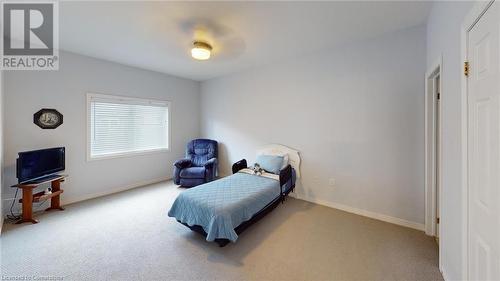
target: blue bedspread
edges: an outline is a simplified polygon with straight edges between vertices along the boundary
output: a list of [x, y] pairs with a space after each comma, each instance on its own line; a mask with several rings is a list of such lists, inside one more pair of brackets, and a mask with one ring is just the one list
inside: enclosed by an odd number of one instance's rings
[[279, 181], [272, 179], [244, 173], [237, 173], [230, 176], [195, 187], [182, 192], [176, 199], [169, 212], [168, 215], [177, 219], [177, 220], [190, 226], [197, 225], [201, 226], [207, 234], [206, 241], [213, 241], [216, 239], [227, 239], [233, 242], [237, 240], [238, 236], [234, 230], [241, 223], [249, 219], [255, 214], [280, 195]]

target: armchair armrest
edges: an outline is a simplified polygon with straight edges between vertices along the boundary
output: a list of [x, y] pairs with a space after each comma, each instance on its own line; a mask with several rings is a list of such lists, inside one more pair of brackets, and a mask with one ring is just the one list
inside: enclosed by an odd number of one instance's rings
[[207, 182], [211, 181], [215, 179], [217, 175], [217, 158], [212, 158], [203, 164], [206, 171], [205, 176]]
[[246, 159], [243, 159], [237, 162], [232, 165], [232, 170], [233, 174], [237, 173], [238, 171], [242, 169], [247, 168], [247, 163]]
[[186, 168], [191, 166], [191, 160], [189, 159], [179, 159], [181, 160], [177, 160], [174, 164], [174, 166], [180, 169]]
[[208, 169], [208, 168], [212, 168], [213, 166], [217, 164], [217, 158], [213, 158], [209, 159], [206, 163], [205, 161], [204, 167]]

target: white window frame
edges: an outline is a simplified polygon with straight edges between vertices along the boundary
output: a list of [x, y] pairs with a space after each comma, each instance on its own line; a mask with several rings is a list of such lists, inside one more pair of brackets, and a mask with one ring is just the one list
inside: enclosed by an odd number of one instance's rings
[[[172, 113], [172, 107], [171, 102], [166, 100], [150, 99], [131, 97], [118, 95], [114, 95], [95, 93], [89, 92], [86, 96], [86, 103], [87, 141], [87, 158], [86, 156], [87, 161], [91, 161], [109, 159], [128, 157], [161, 153], [170, 152], [171, 147], [171, 143]], [[91, 101], [95, 98], [99, 98], [106, 99], [115, 100], [128, 103], [137, 104], [159, 104], [166, 105], [168, 109], [168, 129], [167, 148], [155, 149], [140, 151], [117, 153], [107, 155], [99, 156], [92, 156], [91, 153]]]

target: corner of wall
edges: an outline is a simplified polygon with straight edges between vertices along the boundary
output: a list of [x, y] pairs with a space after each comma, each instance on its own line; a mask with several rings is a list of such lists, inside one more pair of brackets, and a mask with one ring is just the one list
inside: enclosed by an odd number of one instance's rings
[[358, 208], [324, 200], [312, 198], [306, 195], [297, 193], [292, 196], [298, 199], [321, 205], [332, 208], [342, 211], [362, 216], [381, 221], [405, 227], [413, 229], [420, 231], [425, 231], [425, 225], [421, 223], [416, 222], [407, 220], [392, 216], [370, 211], [364, 209]]
[[4, 221], [3, 204], [2, 205], [3, 198], [2, 200], [3, 186], [3, 176], [4, 144], [3, 137], [4, 139], [3, 128], [3, 124], [4, 120], [3, 116], [4, 112], [3, 108], [4, 102], [4, 80], [4, 72], [2, 69], [0, 72], [0, 235], [2, 234], [1, 233]]
[[202, 104], [202, 89], [203, 81], [197, 81], [198, 89], [198, 131], [198, 136], [199, 138], [203, 137], [202, 122], [203, 115], [202, 113], [203, 109]]

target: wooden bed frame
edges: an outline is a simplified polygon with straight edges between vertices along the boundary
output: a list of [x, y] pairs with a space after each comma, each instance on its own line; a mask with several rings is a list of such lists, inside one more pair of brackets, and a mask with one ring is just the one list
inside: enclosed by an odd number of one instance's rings
[[[280, 202], [283, 203], [290, 192], [292, 192], [295, 188], [295, 182], [292, 181], [292, 184], [290, 188], [284, 191], [283, 190], [284, 187], [289, 180], [292, 180], [292, 169], [291, 165], [288, 165], [280, 171], [279, 179], [280, 183], [280, 195], [258, 212], [252, 216], [249, 220], [243, 222], [234, 229], [238, 235], [250, 226], [259, 220], [278, 206]], [[243, 159], [233, 164], [232, 169], [233, 174], [236, 173], [242, 169], [247, 168], [247, 163], [246, 159]], [[207, 234], [201, 226], [197, 225], [190, 226], [186, 224], [179, 221], [181, 223], [191, 229], [191, 230], [201, 234], [206, 238]], [[226, 246], [231, 240], [225, 239], [215, 239], [215, 242], [218, 243], [220, 247]], [[296, 170], [296, 175], [298, 172]]]

